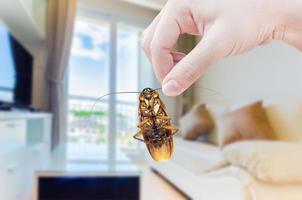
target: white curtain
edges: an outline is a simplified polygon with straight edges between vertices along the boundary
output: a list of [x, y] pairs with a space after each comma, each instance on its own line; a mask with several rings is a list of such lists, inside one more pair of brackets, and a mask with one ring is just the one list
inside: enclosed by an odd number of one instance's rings
[[64, 88], [64, 76], [65, 70], [68, 64], [69, 57], [71, 46], [73, 31], [74, 24], [75, 20], [77, 3], [76, 0], [48, 0], [48, 12], [47, 35], [47, 73], [46, 75], [49, 82], [49, 111], [53, 113], [52, 146], [53, 148], [62, 142], [65, 142], [66, 138], [66, 104], [65, 106], [66, 98]]

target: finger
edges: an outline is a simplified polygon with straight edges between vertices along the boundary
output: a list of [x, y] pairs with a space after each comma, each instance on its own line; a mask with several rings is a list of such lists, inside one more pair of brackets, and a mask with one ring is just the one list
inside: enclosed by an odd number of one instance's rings
[[217, 28], [213, 28], [207, 32], [204, 36], [199, 44], [186, 56], [178, 63], [174, 67], [167, 75], [163, 81], [163, 92], [168, 96], [176, 96], [180, 94], [185, 90], [192, 84], [204, 73], [208, 66], [222, 57], [223, 57], [224, 47], [223, 42], [219, 43], [216, 41], [221, 41], [223, 37], [224, 32]]
[[155, 75], [161, 84], [163, 80], [166, 75], [172, 68], [174, 64], [173, 57], [171, 53], [171, 50], [177, 41], [179, 36], [181, 32], [180, 27], [177, 22], [175, 18], [172, 17], [167, 15], [163, 15], [156, 28], [151, 44], [151, 52], [152, 62], [154, 69]]
[[142, 35], [141, 41], [141, 45], [145, 52], [145, 53], [151, 62], [150, 42], [151, 43], [155, 30], [156, 27], [162, 15], [164, 8], [160, 11], [160, 12], [154, 19], [150, 25], [146, 28]]
[[174, 63], [177, 63], [178, 62], [186, 56], [187, 55], [181, 52], [171, 52], [171, 53]]

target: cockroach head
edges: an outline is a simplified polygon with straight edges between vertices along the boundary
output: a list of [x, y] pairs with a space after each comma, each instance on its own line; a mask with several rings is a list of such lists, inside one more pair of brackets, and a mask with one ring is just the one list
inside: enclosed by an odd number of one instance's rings
[[151, 88], [144, 88], [141, 93], [140, 96], [140, 100], [149, 100], [153, 98], [157, 98], [159, 95], [157, 91]]

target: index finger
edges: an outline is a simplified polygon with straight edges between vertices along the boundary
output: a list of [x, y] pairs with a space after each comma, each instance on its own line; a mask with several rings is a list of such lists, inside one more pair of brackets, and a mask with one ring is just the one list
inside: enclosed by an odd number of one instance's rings
[[162, 81], [164, 78], [173, 67], [174, 63], [173, 59], [172, 50], [171, 50], [176, 43], [181, 33], [181, 30], [178, 23], [177, 22], [176, 18], [169, 16], [165, 13], [160, 20], [156, 28], [152, 41], [150, 45], [151, 56], [152, 62], [157, 79], [162, 83]]

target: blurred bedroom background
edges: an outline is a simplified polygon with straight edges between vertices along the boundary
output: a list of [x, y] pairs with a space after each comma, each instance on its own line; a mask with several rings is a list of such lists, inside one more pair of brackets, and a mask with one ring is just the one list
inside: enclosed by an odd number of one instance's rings
[[[260, 100], [273, 130], [279, 136], [274, 139], [283, 139], [293, 142], [302, 141], [298, 135], [302, 130], [299, 120], [301, 116], [302, 76], [302, 59], [301, 52], [281, 42], [275, 42], [242, 55], [228, 58], [215, 64], [190, 88], [180, 96], [173, 98], [162, 97], [174, 124], [182, 130], [175, 142], [175, 159], [164, 164], [154, 163], [150, 160], [144, 144], [133, 139], [133, 135], [137, 132], [138, 102], [138, 94], [121, 94], [107, 96], [93, 106], [100, 96], [114, 92], [137, 92], [146, 87], [158, 88], [160, 86], [155, 79], [151, 65], [140, 46], [140, 40], [144, 29], [149, 25], [165, 4], [165, 0], [0, 0], [0, 108], [0, 139], [2, 146], [0, 150], [0, 187], [0, 200], [31, 199], [124, 199], [113, 195], [116, 190], [127, 199], [247, 199], [244, 191], [247, 186], [233, 177], [221, 180], [202, 177], [202, 172], [227, 163], [217, 141], [218, 119], [221, 115]], [[194, 113], [197, 105], [203, 105], [210, 111], [213, 124], [202, 141], [193, 139], [187, 140], [183, 133], [187, 130], [193, 130], [196, 124], [203, 122], [204, 112], [198, 118]], [[182, 34], [175, 48], [187, 54], [201, 38]], [[270, 192], [266, 191], [251, 199], [266, 199]], [[61, 185], [60, 181], [65, 180], [71, 177], [75, 180]], [[129, 185], [114, 185], [122, 179]], [[275, 191], [278, 186], [271, 184], [271, 191]], [[86, 193], [95, 193], [96, 196], [85, 196]], [[86, 180], [94, 176], [98, 180]], [[290, 197], [302, 197], [296, 193]], [[113, 179], [104, 181], [105, 176]], [[68, 190], [77, 191], [72, 195]], [[287, 133], [290, 138], [280, 133]], [[96, 188], [86, 187], [90, 184]], [[197, 183], [204, 185], [199, 188]]]

